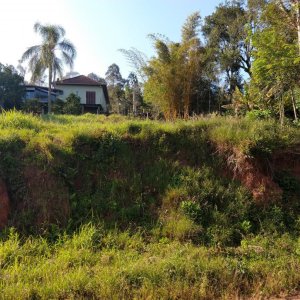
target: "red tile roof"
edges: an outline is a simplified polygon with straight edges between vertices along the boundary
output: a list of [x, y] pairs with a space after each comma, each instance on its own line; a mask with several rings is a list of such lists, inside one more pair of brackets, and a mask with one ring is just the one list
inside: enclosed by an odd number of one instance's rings
[[76, 77], [60, 80], [56, 81], [55, 84], [58, 85], [76, 85], [93, 86], [99, 86], [104, 85], [86, 76], [82, 75]]

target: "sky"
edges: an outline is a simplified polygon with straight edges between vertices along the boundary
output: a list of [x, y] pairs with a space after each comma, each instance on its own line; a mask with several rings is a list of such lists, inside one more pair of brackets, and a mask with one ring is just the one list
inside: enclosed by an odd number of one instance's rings
[[[66, 37], [75, 45], [77, 52], [73, 70], [84, 75], [93, 72], [104, 78], [109, 65], [116, 63], [120, 68], [122, 74], [125, 79], [132, 69], [124, 56], [118, 49], [129, 49], [133, 47], [145, 53], [149, 58], [154, 55], [151, 42], [147, 35], [153, 33], [163, 34], [173, 41], [180, 41], [181, 28], [187, 17], [198, 10], [203, 18], [213, 12], [215, 8], [221, 1], [215, 0], [93, 0], [1, 0], [0, 37], [1, 37], [0, 60], [1, 64], [10, 64], [16, 66], [23, 53], [28, 47], [40, 44], [41, 39], [33, 30], [34, 23], [39, 22], [43, 24], [59, 24], [66, 30]], [[65, 73], [70, 70], [66, 66]]]

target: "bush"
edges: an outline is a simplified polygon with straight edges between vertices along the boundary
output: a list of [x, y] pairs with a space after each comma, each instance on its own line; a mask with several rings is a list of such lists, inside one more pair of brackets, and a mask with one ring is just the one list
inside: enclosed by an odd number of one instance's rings
[[64, 101], [60, 99], [56, 99], [52, 104], [52, 112], [56, 114], [62, 114], [64, 111], [65, 102]]
[[23, 111], [29, 113], [37, 114], [41, 114], [42, 113], [42, 109], [43, 105], [44, 104], [40, 103], [38, 99], [29, 99], [27, 100], [26, 100], [23, 106]]
[[81, 114], [82, 110], [80, 103], [80, 97], [77, 96], [73, 93], [71, 93], [66, 99], [66, 101], [63, 107], [63, 112], [64, 114], [79, 115]]
[[247, 118], [251, 120], [266, 120], [271, 118], [272, 116], [272, 114], [270, 110], [254, 110], [247, 112], [246, 117]]

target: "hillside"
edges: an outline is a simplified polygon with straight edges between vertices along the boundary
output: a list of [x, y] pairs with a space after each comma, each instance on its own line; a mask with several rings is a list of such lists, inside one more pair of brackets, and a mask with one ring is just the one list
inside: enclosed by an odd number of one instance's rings
[[43, 119], [15, 112], [0, 115], [0, 224], [2, 228], [2, 241], [0, 245], [0, 285], [3, 290], [3, 299], [26, 297], [30, 299], [69, 298], [189, 298], [213, 299], [226, 297], [291, 294], [299, 290], [299, 244], [300, 146], [300, 129], [288, 126], [281, 128], [272, 121], [263, 121], [217, 117], [187, 121], [167, 122], [131, 120], [115, 116], [110, 117], [85, 115], [79, 117], [65, 116], [47, 116]]

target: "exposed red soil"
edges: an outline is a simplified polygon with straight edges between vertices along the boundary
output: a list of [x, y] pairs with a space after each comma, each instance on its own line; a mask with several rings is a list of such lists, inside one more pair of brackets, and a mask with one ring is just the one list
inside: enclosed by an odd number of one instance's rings
[[251, 191], [254, 198], [257, 202], [261, 202], [263, 203], [277, 201], [281, 199], [282, 193], [282, 189], [274, 182], [270, 173], [264, 167], [261, 163], [254, 158], [249, 157], [239, 153], [236, 154], [237, 163], [238, 167], [235, 171], [235, 175], [243, 184], [247, 188]]
[[300, 145], [291, 149], [280, 150], [274, 153], [271, 159], [267, 163], [261, 159], [248, 156], [242, 153], [237, 149], [231, 149], [224, 147], [218, 147], [217, 152], [225, 159], [228, 168], [222, 170], [223, 176], [232, 177], [240, 181], [252, 194], [257, 203], [264, 204], [280, 200], [282, 196], [282, 190], [278, 184], [273, 179], [275, 173], [279, 171], [286, 171], [296, 178], [300, 180]]
[[225, 157], [228, 169], [222, 171], [223, 175], [232, 177], [240, 182], [251, 192], [253, 197], [258, 204], [264, 204], [277, 201], [281, 199], [282, 193], [282, 189], [273, 180], [271, 175], [264, 165], [256, 159], [252, 157], [246, 155], [237, 149], [228, 149], [218, 148], [218, 153], [224, 157]]
[[10, 208], [10, 200], [7, 191], [6, 185], [2, 179], [0, 179], [0, 229], [2, 229], [7, 225], [9, 212]]

